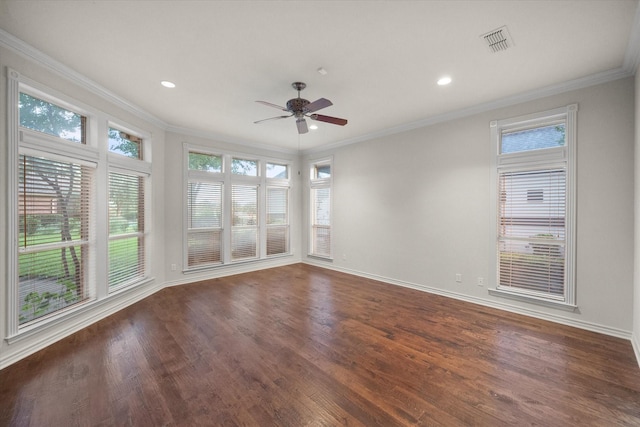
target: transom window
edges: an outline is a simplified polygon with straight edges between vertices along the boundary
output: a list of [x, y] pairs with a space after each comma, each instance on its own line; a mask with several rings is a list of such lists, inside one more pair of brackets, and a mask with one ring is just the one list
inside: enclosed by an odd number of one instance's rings
[[19, 122], [20, 126], [40, 132], [69, 141], [84, 144], [86, 143], [86, 117], [78, 113], [24, 92], [20, 92], [19, 97]]

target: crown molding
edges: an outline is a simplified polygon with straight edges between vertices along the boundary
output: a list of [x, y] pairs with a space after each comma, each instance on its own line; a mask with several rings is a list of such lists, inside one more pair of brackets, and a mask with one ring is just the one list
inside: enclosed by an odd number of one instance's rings
[[488, 102], [415, 121], [345, 140], [319, 147], [310, 148], [301, 152], [305, 155], [318, 153], [336, 149], [344, 146], [388, 136], [449, 121], [482, 113], [563, 93], [613, 81], [632, 76], [632, 72], [624, 68], [619, 68], [553, 85], [525, 92], [497, 100]]
[[172, 125], [168, 125], [165, 129], [166, 131], [186, 136], [189, 136], [230, 144], [266, 151], [285, 154], [298, 154], [298, 150], [254, 142], [250, 142], [239, 138], [208, 131], [196, 130]]
[[77, 85], [146, 121], [163, 129], [167, 128], [168, 124], [160, 119], [102, 86], [90, 79], [12, 35], [4, 30], [0, 29], [0, 45], [44, 67], [48, 70], [68, 80]]
[[627, 48], [622, 68], [632, 74], [636, 73], [640, 64], [640, 3], [637, 4], [628, 45]]

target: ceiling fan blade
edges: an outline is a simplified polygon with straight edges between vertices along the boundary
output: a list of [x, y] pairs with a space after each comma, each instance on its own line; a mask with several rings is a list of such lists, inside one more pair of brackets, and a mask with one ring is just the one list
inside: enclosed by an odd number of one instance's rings
[[349, 122], [345, 119], [317, 114], [313, 114], [309, 116], [312, 120], [315, 120], [329, 123], [343, 126], [347, 124]]
[[298, 131], [299, 134], [303, 134], [308, 133], [308, 127], [305, 119], [303, 118], [301, 118], [296, 120], [296, 123]]
[[332, 102], [327, 99], [323, 98], [321, 98], [317, 100], [306, 105], [305, 108], [308, 112], [314, 112], [327, 107], [333, 105]]
[[281, 119], [287, 118], [292, 116], [290, 115], [288, 116], [278, 116], [269, 118], [256, 121], [254, 121], [254, 124], [256, 124], [267, 121]]
[[260, 100], [254, 102], [260, 103], [264, 105], [279, 109], [283, 111], [290, 111], [283, 107], [282, 107], [278, 105], [264, 101], [258, 101]]

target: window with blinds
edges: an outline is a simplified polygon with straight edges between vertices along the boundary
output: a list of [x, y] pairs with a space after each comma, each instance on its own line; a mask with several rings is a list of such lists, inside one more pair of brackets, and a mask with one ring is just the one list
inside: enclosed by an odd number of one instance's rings
[[109, 176], [109, 246], [108, 250], [109, 262], [109, 288], [113, 289], [133, 282], [145, 276], [144, 223], [144, 177], [130, 172], [118, 172], [110, 171]]
[[92, 231], [90, 222], [93, 192], [94, 165], [84, 162], [71, 160], [63, 161], [57, 157], [43, 154], [38, 156], [18, 155], [18, 257], [19, 279], [18, 287], [19, 309], [19, 325], [24, 324], [86, 300], [90, 294], [87, 290], [90, 236]]
[[267, 188], [266, 219], [267, 235], [266, 240], [267, 252], [267, 256], [289, 253], [289, 191], [288, 187], [283, 187], [269, 186]]
[[[500, 197], [499, 212], [499, 287], [508, 289], [515, 288], [551, 297], [564, 297], [566, 197], [566, 171], [562, 169], [551, 169], [500, 173], [499, 180]], [[531, 198], [531, 188], [535, 189], [534, 204]]]
[[222, 263], [222, 240], [223, 222], [222, 210], [223, 184], [218, 182], [211, 182], [189, 181], [187, 191], [187, 261], [188, 267], [203, 266]]
[[232, 221], [231, 232], [231, 256], [234, 261], [243, 259], [254, 258], [258, 256], [258, 237], [259, 233], [258, 218], [258, 185], [244, 185], [232, 184], [232, 191], [231, 200], [232, 208], [231, 217]]
[[497, 222], [496, 257], [497, 269], [496, 290], [523, 297], [573, 306], [575, 302], [574, 261], [574, 200], [572, 183], [575, 170], [573, 164], [575, 157], [575, 105], [536, 115], [496, 122], [491, 126], [498, 148], [496, 176], [497, 184], [496, 218]]
[[331, 179], [332, 173], [330, 160], [323, 160], [312, 164], [310, 170], [310, 200], [311, 204], [310, 209], [310, 255], [329, 258], [332, 256], [331, 247]]

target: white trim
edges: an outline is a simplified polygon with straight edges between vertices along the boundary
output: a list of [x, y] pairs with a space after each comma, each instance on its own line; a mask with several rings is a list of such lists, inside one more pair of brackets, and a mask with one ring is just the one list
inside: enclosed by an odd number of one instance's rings
[[300, 262], [315, 266], [378, 281], [392, 285], [400, 286], [447, 297], [483, 306], [489, 307], [513, 313], [548, 321], [564, 325], [599, 333], [624, 339], [631, 340], [632, 336], [631, 331], [611, 327], [601, 324], [574, 319], [544, 312], [531, 308], [525, 308], [509, 304], [471, 296], [425, 285], [389, 278], [384, 276], [376, 275], [314, 261], [313, 259], [309, 258]]
[[[505, 119], [491, 121], [489, 125], [492, 150], [491, 173], [491, 228], [493, 235], [490, 252], [489, 282], [494, 288], [488, 292], [495, 296], [501, 296], [513, 299], [518, 292], [502, 289], [496, 281], [499, 276], [498, 253], [496, 246], [498, 231], [498, 174], [511, 171], [532, 170], [538, 167], [545, 169], [559, 167], [566, 168], [566, 213], [565, 240], [566, 244], [565, 265], [565, 290], [563, 299], [560, 303], [549, 297], [547, 306], [555, 307], [563, 310], [576, 308], [575, 256], [576, 244], [576, 162], [576, 120], [578, 104], [571, 104], [566, 106]], [[566, 145], [562, 147], [529, 151], [520, 153], [499, 154], [500, 138], [503, 130], [529, 128], [535, 125], [542, 126], [561, 117], [565, 123], [565, 137]], [[523, 301], [530, 299], [532, 303], [539, 304], [543, 297], [529, 296], [524, 291], [516, 298]]]
[[165, 129], [166, 131], [178, 134], [182, 136], [188, 136], [206, 139], [221, 143], [231, 144], [258, 150], [268, 151], [292, 155], [297, 153], [298, 149], [293, 149], [255, 142], [248, 142], [247, 140], [217, 133], [214, 131], [207, 131], [190, 129], [172, 125], [168, 125]]
[[639, 339], [638, 334], [637, 332], [632, 334], [631, 341], [632, 347], [634, 351], [637, 363], [639, 363], [638, 364], [640, 368], [640, 337]]
[[304, 155], [326, 152], [357, 143], [371, 140], [441, 123], [471, 116], [510, 106], [516, 105], [543, 98], [618, 80], [632, 76], [632, 72], [622, 68], [618, 68], [610, 70], [558, 84], [536, 89], [496, 100], [442, 114], [435, 115], [427, 118], [355, 137], [301, 151]]
[[[18, 223], [18, 165], [19, 153], [18, 149], [19, 133], [19, 112], [17, 106], [19, 102], [20, 82], [20, 74], [12, 69], [7, 69], [8, 78], [7, 83], [7, 158], [6, 164], [7, 168], [7, 197], [6, 201], [7, 217], [6, 230], [7, 240], [5, 249], [7, 254], [6, 275], [7, 298], [5, 310], [6, 316], [6, 324], [5, 337], [17, 332], [19, 325], [19, 292], [17, 283], [19, 282], [18, 257], [18, 234], [16, 230]], [[2, 366], [2, 359], [0, 355], [0, 369]]]
[[640, 64], [640, 4], [637, 4], [628, 45], [626, 51], [622, 68], [631, 74], [635, 74]]
[[14, 36], [4, 30], [0, 29], [0, 45], [1, 45], [45, 67], [50, 71], [93, 93], [115, 105], [127, 111], [144, 120], [164, 129], [168, 127], [167, 123], [109, 90], [90, 79], [42, 52]]

